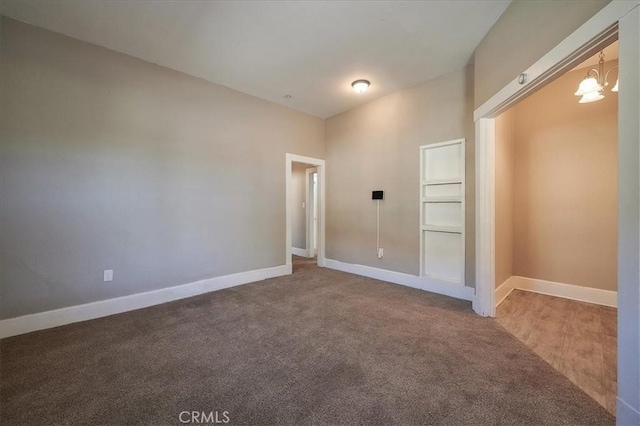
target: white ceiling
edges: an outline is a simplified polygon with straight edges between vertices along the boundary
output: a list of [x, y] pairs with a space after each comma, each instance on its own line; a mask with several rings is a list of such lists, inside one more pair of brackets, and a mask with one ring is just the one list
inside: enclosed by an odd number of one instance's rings
[[[104, 0], [0, 0], [0, 13], [57, 32], [127, 54], [323, 118], [334, 115], [368, 101], [464, 67], [470, 61], [474, 49], [509, 4], [508, 0], [486, 1], [329, 1], [169, 1], [147, 0], [114, 1]], [[359, 78], [369, 79], [373, 84], [365, 94], [356, 94], [349, 84]]]

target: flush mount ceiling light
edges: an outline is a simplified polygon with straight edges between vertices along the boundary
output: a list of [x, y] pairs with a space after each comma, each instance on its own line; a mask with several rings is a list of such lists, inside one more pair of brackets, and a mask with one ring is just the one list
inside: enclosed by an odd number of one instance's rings
[[[579, 103], [588, 103], [597, 101], [604, 98], [604, 88], [609, 85], [608, 78], [609, 73], [614, 69], [618, 68], [617, 65], [611, 68], [605, 73], [604, 66], [604, 54], [601, 50], [599, 57], [598, 69], [594, 68], [589, 69], [586, 76], [580, 83], [578, 89], [574, 94], [574, 95], [583, 97], [579, 101]], [[618, 79], [611, 91], [614, 92], [618, 92]], [[595, 73], [595, 76], [590, 73]]]
[[361, 93], [365, 92], [368, 88], [370, 86], [370, 82], [368, 80], [360, 79], [355, 81], [351, 84], [351, 85], [356, 92]]

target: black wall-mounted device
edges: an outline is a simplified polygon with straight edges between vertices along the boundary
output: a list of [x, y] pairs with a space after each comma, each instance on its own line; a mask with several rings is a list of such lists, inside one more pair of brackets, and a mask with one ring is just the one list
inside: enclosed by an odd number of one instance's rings
[[372, 191], [372, 200], [383, 200], [384, 198], [384, 191], [379, 190], [377, 191]]

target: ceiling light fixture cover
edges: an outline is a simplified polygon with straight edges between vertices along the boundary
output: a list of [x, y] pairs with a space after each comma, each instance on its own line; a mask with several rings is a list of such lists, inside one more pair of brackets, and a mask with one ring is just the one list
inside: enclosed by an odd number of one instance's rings
[[365, 92], [368, 88], [370, 86], [370, 82], [368, 80], [360, 79], [355, 81], [351, 84], [351, 85], [356, 92], [361, 93]]

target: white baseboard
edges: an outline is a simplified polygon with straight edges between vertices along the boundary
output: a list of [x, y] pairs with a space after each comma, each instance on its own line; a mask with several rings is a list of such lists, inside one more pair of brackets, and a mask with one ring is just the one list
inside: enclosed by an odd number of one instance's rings
[[306, 249], [296, 248], [298, 247], [293, 247], [291, 248], [291, 252], [294, 256], [295, 255], [303, 257], [308, 257], [308, 253]]
[[495, 293], [496, 307], [500, 305], [508, 296], [514, 289], [513, 284], [513, 276], [505, 280], [497, 289], [496, 287]]
[[202, 294], [248, 283], [276, 277], [291, 274], [291, 264], [249, 271], [207, 279], [172, 287], [74, 306], [8, 319], [0, 321], [0, 338], [8, 337], [63, 325], [102, 317], [147, 307]]
[[435, 293], [441, 294], [468, 301], [472, 301], [475, 291], [473, 288], [467, 287], [460, 284], [450, 283], [446, 281], [425, 277], [421, 277], [403, 273], [367, 266], [342, 262], [330, 259], [326, 259], [325, 267], [332, 269], [372, 278], [419, 289]]
[[618, 425], [640, 425], [640, 413], [635, 409], [624, 401], [618, 397], [617, 399], [616, 420]]
[[613, 307], [617, 307], [617, 292], [598, 289], [537, 279], [529, 278], [518, 276], [512, 276], [496, 289], [496, 300], [498, 304], [514, 289], [527, 291], [596, 304]]

